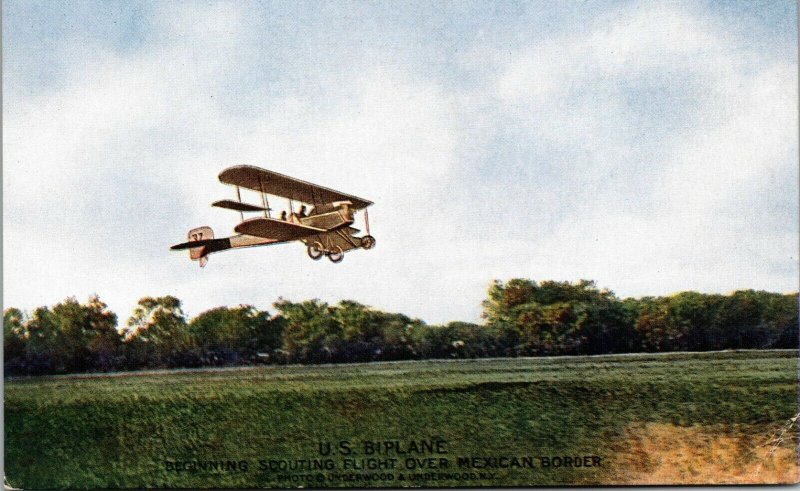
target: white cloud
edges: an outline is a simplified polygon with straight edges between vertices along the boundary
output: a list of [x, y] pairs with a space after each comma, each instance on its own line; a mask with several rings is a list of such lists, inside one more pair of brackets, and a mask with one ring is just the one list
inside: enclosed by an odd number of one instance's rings
[[[592, 203], [569, 215], [557, 232], [536, 244], [536, 249], [559, 252], [555, 264], [533, 260], [530, 269], [545, 277], [591, 277], [623, 294], [657, 294], [686, 289], [724, 292], [736, 288], [797, 289], [797, 64], [760, 59], [739, 42], [720, 33], [717, 27], [680, 8], [664, 7], [622, 10], [598, 22], [591, 33], [566, 36], [518, 52], [503, 66], [496, 86], [498, 96], [518, 122], [531, 132], [559, 146], [586, 150], [587, 160], [563, 169], [565, 180], [585, 181], [588, 172], [594, 185]], [[628, 98], [637, 78], [665, 76], [664, 85], [685, 84], [681, 91], [696, 95], [685, 108], [682, 100], [673, 101], [685, 119], [682, 128], [651, 138], [638, 126], [640, 121]], [[775, 193], [792, 192], [789, 205], [777, 211]], [[646, 108], [651, 102], [640, 98], [632, 102]], [[630, 166], [634, 160], [643, 160], [644, 169]], [[764, 220], [780, 230], [764, 230]], [[661, 117], [654, 102], [652, 118]], [[776, 189], [775, 176], [785, 179]], [[649, 152], [641, 156], [642, 142]]]
[[[319, 296], [331, 301], [350, 297], [418, 315], [435, 316], [435, 306], [420, 307], [424, 293], [413, 291], [420, 286], [405, 260], [394, 264], [392, 258], [419, 255], [428, 247], [419, 235], [430, 235], [437, 225], [423, 221], [425, 197], [437, 192], [454, 161], [455, 144], [448, 97], [436, 86], [389, 66], [349, 75], [345, 94], [335, 85], [329, 92], [336, 98], [320, 108], [314, 101], [270, 95], [263, 114], [247, 118], [224, 111], [208, 96], [238, 67], [227, 59], [236, 43], [208, 51], [214, 37], [235, 27], [237, 16], [226, 9], [227, 17], [211, 16], [196, 30], [183, 11], [167, 11], [163, 20], [166, 43], [128, 59], [102, 54], [103, 63], [82, 65], [63, 90], [37, 98], [21, 98], [6, 114], [6, 141], [5, 220], [6, 304], [30, 306], [55, 302], [68, 295], [83, 297], [96, 290], [124, 320], [140, 296], [173, 293], [186, 301], [188, 311], [197, 311], [222, 303], [254, 302], [265, 308], [280, 295], [299, 300]], [[214, 256], [210, 266], [200, 273], [184, 256], [168, 252], [168, 245], [181, 241], [188, 227], [211, 224], [217, 236], [230, 235], [238, 214], [208, 207], [212, 200], [231, 196], [233, 191], [219, 183], [216, 176], [224, 167], [242, 163], [259, 165], [373, 199], [373, 232], [380, 242], [377, 250], [349, 255], [344, 266], [312, 263], [297, 244]], [[98, 201], [99, 196], [112, 196], [119, 191], [120, 201]], [[397, 289], [408, 288], [402, 298], [392, 298]], [[52, 216], [39, 219], [42, 209]], [[105, 217], [103, 208], [116, 210]], [[375, 268], [382, 261], [391, 267]]]
[[[30, 307], [97, 292], [125, 320], [139, 296], [171, 294], [183, 299], [190, 314], [221, 304], [253, 303], [265, 309], [280, 295], [295, 300], [318, 297], [331, 302], [347, 298], [432, 321], [477, 320], [486, 285], [492, 278], [593, 279], [625, 295], [657, 294], [682, 289], [727, 290], [746, 286], [781, 291], [797, 287], [797, 202], [776, 197], [775, 189], [797, 191], [797, 64], [762, 59], [700, 15], [669, 6], [624, 9], [596, 19], [590, 29], [503, 52], [496, 46], [472, 48], [464, 68], [482, 76], [476, 84], [459, 89], [422, 75], [426, 70], [393, 62], [391, 53], [369, 53], [374, 66], [343, 56], [339, 65], [307, 66], [309, 83], [322, 83], [312, 95], [266, 83], [241, 88], [232, 83], [258, 57], [252, 41], [264, 35], [240, 6], [221, 4], [210, 9], [163, 5], [157, 13], [153, 38], [141, 51], [122, 56], [89, 45], [57, 90], [34, 97], [12, 87], [13, 103], [4, 105], [4, 279], [6, 304]], [[377, 249], [349, 254], [342, 265], [311, 262], [297, 243], [214, 255], [204, 271], [167, 248], [194, 226], [210, 224], [218, 236], [229, 235], [239, 215], [207, 206], [234, 193], [216, 180], [220, 169], [242, 163], [258, 165], [374, 200], [370, 213]], [[525, 157], [514, 175], [507, 154]], [[487, 198], [486, 189], [507, 190]], [[650, 87], [665, 91], [652, 99]]]

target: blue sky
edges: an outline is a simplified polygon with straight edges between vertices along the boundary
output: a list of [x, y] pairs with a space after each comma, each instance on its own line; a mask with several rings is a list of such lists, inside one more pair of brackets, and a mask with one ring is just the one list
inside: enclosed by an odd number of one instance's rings
[[[97, 292], [124, 321], [141, 296], [171, 294], [182, 298], [190, 315], [221, 304], [251, 303], [267, 310], [277, 298], [337, 300], [347, 298], [436, 322], [478, 319], [486, 287], [493, 278], [591, 279], [623, 296], [661, 295], [686, 290], [724, 293], [743, 288], [796, 292], [798, 279], [797, 16], [795, 2], [68, 2], [8, 2], [3, 7], [4, 76], [4, 304], [27, 309]], [[167, 247], [183, 240], [188, 228], [210, 224], [218, 236], [229, 235], [239, 215], [208, 206], [232, 193], [215, 178], [223, 168], [242, 163], [257, 165], [372, 199], [371, 221], [378, 248], [348, 254], [343, 264], [312, 263], [298, 244], [217, 254], [203, 271]]]

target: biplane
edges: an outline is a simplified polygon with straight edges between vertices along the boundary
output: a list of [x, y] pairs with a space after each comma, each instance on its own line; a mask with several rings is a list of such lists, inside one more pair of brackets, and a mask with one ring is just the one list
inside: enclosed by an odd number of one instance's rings
[[[331, 262], [338, 263], [343, 260], [345, 252], [356, 249], [372, 249], [377, 242], [369, 233], [369, 220], [367, 208], [374, 203], [361, 198], [254, 166], [243, 165], [226, 168], [219, 176], [220, 182], [236, 187], [236, 200], [219, 200], [211, 205], [239, 212], [241, 221], [233, 230], [238, 234], [223, 238], [215, 238], [212, 228], [206, 226], [193, 229], [188, 232], [188, 241], [171, 247], [172, 250], [189, 250], [190, 258], [204, 267], [210, 254], [230, 249], [270, 245], [295, 241], [301, 241], [306, 247], [308, 256], [316, 261], [326, 255]], [[261, 205], [243, 202], [241, 196], [241, 187], [260, 193]], [[275, 218], [272, 213], [274, 209], [270, 207], [270, 197], [287, 199], [287, 207]], [[358, 237], [360, 230], [354, 227], [355, 213], [364, 210], [365, 235]], [[246, 213], [256, 212], [262, 216], [244, 219]]]

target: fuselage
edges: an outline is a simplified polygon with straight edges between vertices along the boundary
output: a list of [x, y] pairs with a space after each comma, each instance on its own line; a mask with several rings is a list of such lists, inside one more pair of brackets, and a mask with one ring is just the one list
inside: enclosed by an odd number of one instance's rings
[[[306, 216], [301, 216], [296, 213], [291, 214], [286, 221], [300, 224], [325, 230], [327, 232], [332, 232], [352, 225], [354, 221], [354, 214], [351, 205], [349, 201], [320, 205], [312, 209], [310, 214]], [[280, 242], [279, 240], [243, 234], [230, 236], [230, 248], [247, 247], [270, 244]]]

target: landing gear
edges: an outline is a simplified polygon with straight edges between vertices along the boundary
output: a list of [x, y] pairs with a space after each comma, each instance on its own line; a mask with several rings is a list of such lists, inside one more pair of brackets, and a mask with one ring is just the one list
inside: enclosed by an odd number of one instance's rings
[[341, 246], [336, 245], [331, 248], [326, 248], [320, 241], [315, 241], [307, 244], [307, 253], [310, 258], [314, 260], [318, 260], [325, 256], [327, 256], [332, 263], [340, 263], [344, 258], [344, 251]]
[[320, 260], [325, 253], [325, 251], [323, 246], [320, 242], [316, 241], [307, 245], [307, 250], [308, 256], [314, 260]]
[[344, 258], [344, 252], [340, 246], [334, 246], [332, 250], [328, 253], [328, 257], [331, 262], [336, 263], [341, 262]]
[[376, 243], [376, 239], [372, 236], [370, 235], [366, 235], [361, 238], [360, 243], [361, 247], [364, 249], [370, 249], [374, 247]]

